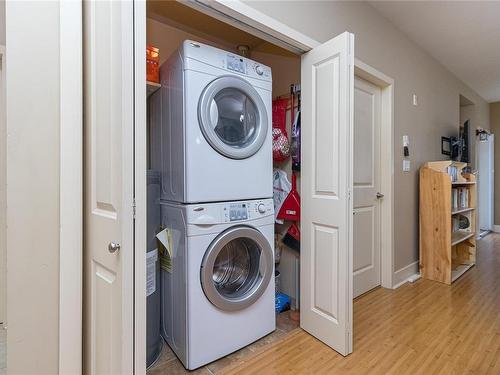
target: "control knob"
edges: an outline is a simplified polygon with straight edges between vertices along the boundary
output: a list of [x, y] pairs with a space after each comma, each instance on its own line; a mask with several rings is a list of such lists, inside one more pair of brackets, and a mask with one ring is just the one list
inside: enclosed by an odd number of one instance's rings
[[263, 203], [259, 203], [257, 208], [259, 213], [264, 214], [266, 212], [266, 208], [264, 204]]
[[260, 65], [256, 65], [255, 68], [256, 73], [259, 75], [263, 75], [264, 71], [264, 70]]

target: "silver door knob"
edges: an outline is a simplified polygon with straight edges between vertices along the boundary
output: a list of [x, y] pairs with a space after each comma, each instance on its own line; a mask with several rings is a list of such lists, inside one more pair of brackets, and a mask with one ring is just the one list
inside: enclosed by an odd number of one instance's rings
[[110, 253], [114, 253], [119, 250], [120, 250], [121, 246], [119, 243], [111, 242], [108, 245], [108, 250]]
[[379, 192], [377, 192], [376, 197], [378, 199], [380, 199], [384, 197], [384, 194], [383, 194]]

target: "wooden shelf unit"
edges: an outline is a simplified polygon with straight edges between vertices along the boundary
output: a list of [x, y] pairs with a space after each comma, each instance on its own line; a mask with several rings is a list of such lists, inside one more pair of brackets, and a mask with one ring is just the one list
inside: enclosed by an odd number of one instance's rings
[[[462, 170], [468, 164], [449, 161], [426, 162], [420, 169], [420, 235], [419, 242], [420, 258], [419, 262], [421, 277], [445, 283], [449, 285], [462, 275], [476, 263], [476, 240], [475, 235], [476, 227], [476, 180], [474, 175], [462, 175]], [[468, 190], [468, 207], [452, 207], [452, 188], [464, 188]], [[468, 230], [453, 231], [452, 224], [452, 217], [464, 214], [469, 219], [470, 225]], [[452, 182], [451, 176], [447, 172], [448, 166], [454, 166], [458, 168], [457, 181]]]

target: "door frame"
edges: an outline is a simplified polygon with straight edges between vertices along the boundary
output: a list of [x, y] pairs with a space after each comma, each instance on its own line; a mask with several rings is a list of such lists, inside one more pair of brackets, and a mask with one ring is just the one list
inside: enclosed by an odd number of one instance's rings
[[381, 150], [380, 161], [381, 192], [385, 195], [381, 202], [381, 236], [380, 241], [381, 286], [385, 288], [394, 289], [401, 285], [394, 277], [394, 199], [393, 197], [394, 187], [394, 81], [392, 78], [360, 60], [355, 58], [355, 70], [354, 75], [380, 88], [381, 92], [381, 117], [380, 144]]
[[59, 374], [81, 374], [83, 361], [82, 350], [83, 344], [83, 156], [83, 23], [82, 0], [72, 2], [60, 1], [59, 5], [60, 35], [60, 197], [59, 292]]
[[[135, 156], [135, 240], [134, 268], [135, 272], [134, 299], [134, 368], [136, 374], [145, 374], [146, 352], [146, 296], [145, 291], [146, 273], [145, 252], [140, 251], [146, 245], [146, 172], [147, 166], [145, 133], [143, 127], [146, 122], [146, 91], [143, 73], [145, 69], [144, 55], [138, 52], [146, 49], [146, 7], [144, 1], [134, 1], [134, 34], [136, 51], [134, 55], [135, 67], [135, 127], [136, 131]], [[355, 74], [364, 79], [380, 87], [382, 91], [382, 100], [381, 139], [383, 139], [381, 158], [381, 173], [382, 181], [381, 188], [385, 195], [384, 202], [381, 206], [381, 217], [383, 222], [389, 223], [381, 233], [381, 286], [392, 289], [400, 285], [394, 285], [394, 234], [393, 230], [394, 202], [393, 198], [394, 184], [393, 128], [394, 118], [394, 80], [358, 59], [355, 59]], [[205, 14], [243, 30], [297, 54], [306, 53], [321, 43], [276, 20], [238, 0], [176, 0]]]

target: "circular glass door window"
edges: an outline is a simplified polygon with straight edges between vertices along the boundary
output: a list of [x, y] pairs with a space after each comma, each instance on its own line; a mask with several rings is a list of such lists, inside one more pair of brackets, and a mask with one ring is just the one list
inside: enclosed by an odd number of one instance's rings
[[262, 233], [253, 228], [245, 226], [235, 226], [220, 234], [211, 244], [205, 254], [201, 268], [201, 282], [204, 293], [211, 303], [223, 310], [233, 311], [242, 309], [251, 305], [263, 294], [269, 284], [273, 271], [274, 262], [272, 248]]
[[270, 125], [268, 119], [264, 103], [255, 88], [246, 81], [238, 77], [230, 76], [223, 76], [212, 81], [205, 89], [200, 98], [198, 112], [200, 127], [207, 141], [216, 151], [229, 158], [241, 159], [250, 157], [259, 150], [264, 142]]
[[224, 297], [230, 299], [238, 298], [246, 294], [252, 288], [259, 278], [259, 269], [260, 249], [255, 242], [247, 238], [239, 238], [231, 241], [222, 248], [216, 257], [213, 268], [213, 282], [218, 292]]
[[210, 108], [210, 113], [211, 123], [215, 125], [214, 131], [224, 143], [235, 148], [245, 148], [253, 142], [258, 129], [259, 114], [255, 103], [243, 92], [237, 89], [231, 87], [222, 89], [215, 95]]

